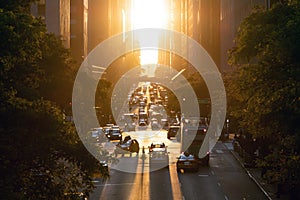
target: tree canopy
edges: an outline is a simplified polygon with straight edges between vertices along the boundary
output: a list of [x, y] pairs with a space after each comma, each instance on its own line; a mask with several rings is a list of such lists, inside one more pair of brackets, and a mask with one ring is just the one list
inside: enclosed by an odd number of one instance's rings
[[263, 166], [268, 168], [272, 175], [271, 178], [278, 182], [289, 182], [297, 176], [299, 180], [299, 169], [295, 168], [300, 162], [299, 156], [300, 148], [300, 131], [299, 127], [300, 115], [300, 59], [299, 55], [300, 49], [300, 6], [299, 1], [286, 1], [283, 3], [278, 3], [272, 6], [271, 10], [257, 9], [248, 17], [243, 21], [239, 29], [236, 39], [236, 46], [229, 51], [229, 64], [233, 67], [233, 71], [226, 76], [227, 87], [227, 91], [229, 102], [230, 115], [239, 121], [240, 126], [247, 130], [255, 138], [262, 138], [264, 142], [261, 147], [268, 144], [269, 148], [260, 163]]
[[73, 80], [77, 68], [74, 64], [68, 50], [63, 47], [61, 41], [52, 34], [47, 33], [44, 23], [38, 18], [32, 17], [28, 11], [30, 0], [11, 1], [12, 5], [19, 2], [18, 6], [14, 7], [6, 3], [0, 3], [0, 120], [1, 177], [0, 182], [2, 199], [63, 199], [68, 198], [65, 194], [74, 194], [80, 191], [88, 191], [92, 190], [91, 174], [97, 171], [104, 174], [105, 170], [96, 159], [89, 154], [81, 142], [72, 123], [65, 119], [66, 111], [70, 106]]

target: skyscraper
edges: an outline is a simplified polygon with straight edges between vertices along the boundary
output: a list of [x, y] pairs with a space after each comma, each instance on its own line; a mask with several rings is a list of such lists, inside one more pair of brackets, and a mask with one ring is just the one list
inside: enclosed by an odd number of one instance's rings
[[49, 32], [53, 33], [60, 38], [63, 44], [66, 48], [70, 48], [70, 0], [41, 0], [36, 3], [32, 4], [31, 8], [31, 12], [34, 16], [41, 17], [45, 20], [46, 27]]

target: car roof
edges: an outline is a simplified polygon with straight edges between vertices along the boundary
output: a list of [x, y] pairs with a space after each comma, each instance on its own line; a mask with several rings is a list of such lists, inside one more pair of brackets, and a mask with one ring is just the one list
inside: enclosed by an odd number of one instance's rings
[[188, 152], [183, 152], [179, 155], [181, 156], [186, 157], [197, 157], [193, 154]]
[[151, 145], [151, 147], [158, 148], [162, 147], [160, 146], [165, 146], [165, 143], [163, 142], [152, 142]]

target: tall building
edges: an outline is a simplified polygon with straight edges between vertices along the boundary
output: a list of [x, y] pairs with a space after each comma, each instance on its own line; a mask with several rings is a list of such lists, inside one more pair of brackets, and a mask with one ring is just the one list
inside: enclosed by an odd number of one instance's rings
[[[230, 69], [227, 64], [228, 55], [227, 51], [234, 46], [234, 39], [239, 25], [244, 17], [248, 15], [253, 7], [257, 5], [264, 5], [266, 0], [179, 0], [165, 0], [167, 7], [166, 13], [169, 13], [167, 29], [178, 31], [187, 35], [195, 40], [205, 48], [221, 71]], [[91, 5], [89, 19], [89, 51], [103, 40], [115, 34], [121, 33], [123, 31], [127, 31], [132, 29], [131, 18], [132, 7], [134, 2], [133, 0], [89, 0]], [[160, 60], [169, 65], [174, 64], [173, 56], [166, 53], [160, 53]], [[190, 50], [182, 46], [182, 51], [188, 51]], [[178, 65], [185, 65], [184, 62]]]
[[88, 0], [72, 0], [71, 3], [71, 27], [70, 25], [71, 33], [71, 41], [70, 39], [71, 45], [71, 51], [73, 56], [77, 61], [77, 62], [81, 63], [88, 53], [88, 11], [89, 7], [88, 4]]
[[[227, 63], [228, 55], [228, 50], [234, 46], [234, 39], [241, 21], [248, 15], [249, 15], [253, 7], [260, 5], [265, 5], [266, 1], [264, 0], [186, 0], [166, 0], [170, 2], [170, 24], [169, 28], [173, 30], [178, 31], [187, 35], [195, 40], [202, 45], [212, 58], [221, 72], [230, 69]], [[189, 49], [182, 47], [182, 51], [189, 51]]]
[[31, 8], [31, 12], [34, 16], [41, 17], [45, 20], [46, 27], [49, 32], [53, 33], [60, 38], [63, 44], [66, 48], [70, 48], [70, 0], [40, 0], [36, 3], [32, 4]]
[[239, 26], [242, 21], [245, 17], [249, 15], [252, 9], [257, 6], [265, 6], [267, 1], [263, 0], [246, 0], [242, 1], [238, 0], [223, 0], [221, 1], [220, 10], [220, 30], [221, 36], [220, 34], [221, 40], [220, 39], [221, 47], [221, 70], [224, 71], [230, 70], [230, 68], [227, 63], [228, 57], [228, 50], [234, 46], [234, 39], [236, 35]]
[[109, 37], [108, 32], [109, 34], [108, 17], [108, 4], [109, 0], [88, 0], [89, 7], [88, 22], [88, 52], [89, 52], [96, 47], [99, 43], [103, 41]]
[[220, 27], [220, 1], [222, 0], [199, 0], [198, 8], [196, 10], [197, 13], [195, 17], [197, 17], [196, 30], [197, 30], [195, 34], [194, 39], [200, 43], [206, 50], [210, 55], [220, 70], [221, 66], [220, 61], [221, 56], [220, 39], [221, 34]]

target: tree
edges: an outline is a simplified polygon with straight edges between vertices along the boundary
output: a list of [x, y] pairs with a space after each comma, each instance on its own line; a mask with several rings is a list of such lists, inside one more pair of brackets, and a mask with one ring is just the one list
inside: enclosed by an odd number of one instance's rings
[[[239, 119], [240, 125], [249, 131], [255, 138], [259, 138], [266, 142], [271, 143], [265, 157], [260, 162], [261, 166], [265, 167], [269, 167], [270, 177], [277, 175], [276, 182], [281, 182], [290, 183], [291, 174], [287, 172], [297, 171], [297, 175], [299, 180], [299, 169], [294, 167], [300, 164], [299, 160], [300, 142], [299, 116], [300, 92], [300, 60], [298, 55], [300, 51], [300, 9], [299, 1], [290, 1], [276, 4], [269, 10], [257, 9], [248, 17], [242, 22], [236, 38], [236, 46], [230, 50], [229, 63], [234, 67], [233, 72], [227, 75], [226, 80], [229, 103], [230, 113], [234, 118]], [[270, 163], [278, 163], [277, 167], [270, 168]], [[267, 144], [262, 142], [261, 147]]]
[[69, 194], [75, 194], [79, 191], [90, 191], [93, 187], [91, 176], [96, 170], [106, 176], [105, 170], [96, 159], [89, 154], [81, 142], [72, 123], [65, 120], [63, 111], [66, 105], [71, 99], [72, 82], [74, 78], [75, 69], [68, 52], [61, 44], [58, 38], [46, 32], [45, 26], [41, 20], [30, 15], [28, 11], [30, 1], [11, 1], [20, 3], [17, 8], [7, 5], [0, 4], [0, 102], [0, 149], [1, 153], [0, 162], [1, 177], [0, 183], [2, 199], [67, 199]]

